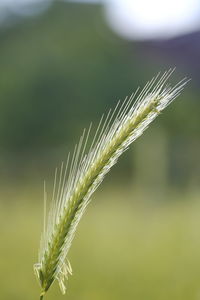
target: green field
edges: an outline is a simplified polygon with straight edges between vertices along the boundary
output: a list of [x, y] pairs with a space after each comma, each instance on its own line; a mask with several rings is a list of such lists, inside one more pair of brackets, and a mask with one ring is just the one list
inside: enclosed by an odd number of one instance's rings
[[[142, 198], [141, 193], [136, 194], [132, 191], [117, 190], [109, 187], [97, 193], [86, 214], [81, 222], [72, 247], [69, 254], [69, 258], [73, 268], [73, 276], [69, 278], [67, 294], [62, 296], [56, 283], [48, 293], [45, 299], [96, 300], [105, 299], [114, 300], [122, 299], [153, 300], [195, 300], [200, 299], [200, 208], [198, 193], [183, 195], [174, 192], [170, 194], [170, 201], [166, 201], [165, 196], [160, 203]], [[11, 197], [15, 196], [16, 201], [12, 204], [1, 201], [0, 218], [2, 231], [1, 238], [1, 256], [0, 265], [1, 299], [12, 300], [39, 299], [40, 290], [33, 273], [33, 263], [37, 261], [37, 251], [42, 220], [42, 202], [37, 201], [40, 196], [39, 189], [35, 188], [35, 194], [16, 188], [12, 193]], [[9, 190], [1, 196], [9, 196]]]

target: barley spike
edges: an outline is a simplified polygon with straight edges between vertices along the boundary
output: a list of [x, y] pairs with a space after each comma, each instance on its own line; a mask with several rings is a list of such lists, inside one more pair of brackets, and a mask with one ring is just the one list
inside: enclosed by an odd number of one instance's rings
[[73, 154], [68, 156], [66, 164], [62, 163], [60, 168], [55, 170], [54, 184], [50, 209], [46, 221], [46, 203], [47, 195], [45, 186], [44, 188], [44, 227], [41, 239], [39, 254], [39, 262], [33, 266], [42, 289], [40, 300], [42, 300], [46, 292], [57, 278], [62, 293], [65, 294], [65, 280], [72, 271], [67, 255], [73, 239], [76, 228], [90, 200], [93, 193], [97, 188], [111, 168], [117, 161], [120, 155], [128, 148], [130, 144], [140, 136], [149, 125], [180, 93], [188, 80], [184, 79], [173, 87], [167, 84], [169, 78], [174, 70], [169, 70], [161, 75], [159, 74], [146, 84], [142, 91], [137, 90], [130, 98], [126, 98], [122, 103], [118, 102], [114, 110], [110, 110], [107, 115], [102, 117], [96, 131], [91, 143], [88, 143], [92, 125], [89, 127], [88, 131], [84, 130], [79, 142], [75, 147]]

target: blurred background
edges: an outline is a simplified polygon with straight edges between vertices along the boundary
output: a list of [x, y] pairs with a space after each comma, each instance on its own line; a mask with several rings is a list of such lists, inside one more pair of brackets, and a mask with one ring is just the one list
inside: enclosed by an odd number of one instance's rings
[[142, 86], [157, 73], [176, 67], [171, 83], [186, 77], [193, 78], [182, 94], [151, 126], [139, 140], [135, 142], [112, 170], [96, 193], [80, 225], [69, 255], [74, 274], [69, 280], [67, 294], [63, 298], [56, 283], [47, 295], [46, 299], [97, 300], [127, 299], [148, 300], [196, 300], [200, 299], [200, 138], [200, 100], [200, 2], [196, 0], [169, 1], [147, 0], [63, 1], [37, 0], [0, 0], [0, 191], [0, 221], [1, 225], [0, 260], [1, 271], [0, 275], [1, 299], [8, 300], [39, 299], [40, 290], [33, 273], [32, 265], [36, 262], [43, 215], [43, 180], [47, 181], [47, 188], [50, 196], [54, 171], [72, 149], [79, 138], [84, 127], [88, 127], [89, 123], [97, 124], [102, 114], [115, 106], [116, 102], [131, 94], [138, 86]]

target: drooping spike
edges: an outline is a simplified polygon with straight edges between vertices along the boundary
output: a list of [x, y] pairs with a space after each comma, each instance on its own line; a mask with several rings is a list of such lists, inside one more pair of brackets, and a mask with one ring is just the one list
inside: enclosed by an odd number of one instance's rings
[[[102, 117], [89, 147], [88, 153], [85, 152], [89, 141], [89, 136], [91, 129], [90, 125], [88, 132], [84, 131], [78, 143], [75, 147], [72, 157], [68, 156], [65, 169], [63, 162], [59, 172], [56, 168], [53, 191], [52, 202], [47, 222], [45, 215], [44, 228], [39, 255], [39, 262], [35, 266], [35, 272], [40, 282], [43, 291], [40, 296], [40, 300], [42, 300], [46, 292], [54, 281], [57, 278], [62, 292], [65, 293], [65, 280], [71, 272], [71, 267], [67, 259], [67, 255], [78, 224], [90, 200], [93, 193], [97, 188], [111, 168], [115, 164], [122, 153], [128, 148], [130, 144], [140, 136], [149, 125], [160, 113], [165, 108], [178, 96], [187, 82], [186, 78], [171, 88], [167, 83], [174, 70], [170, 70], [161, 75], [159, 74], [146, 84], [142, 91], [137, 90], [130, 98], [126, 98], [121, 105], [119, 101], [113, 111], [109, 110], [108, 114], [104, 117]], [[46, 190], [45, 192], [45, 212], [46, 210]]]

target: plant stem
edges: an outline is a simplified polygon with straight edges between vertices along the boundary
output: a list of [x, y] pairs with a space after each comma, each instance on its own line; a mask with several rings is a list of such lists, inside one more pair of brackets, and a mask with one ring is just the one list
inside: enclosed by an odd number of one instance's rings
[[43, 291], [40, 295], [40, 300], [43, 300], [45, 293]]

